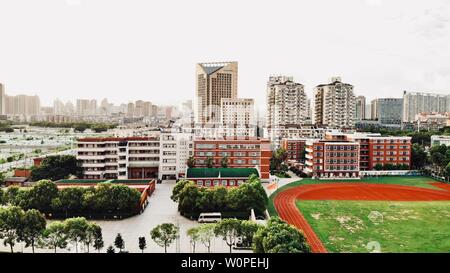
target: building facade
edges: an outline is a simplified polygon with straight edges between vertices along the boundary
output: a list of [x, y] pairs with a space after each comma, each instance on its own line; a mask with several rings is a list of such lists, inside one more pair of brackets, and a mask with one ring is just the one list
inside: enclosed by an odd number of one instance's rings
[[164, 180], [173, 180], [181, 178], [186, 177], [187, 163], [189, 157], [193, 156], [193, 141], [194, 135], [190, 133], [172, 132], [161, 132], [160, 137], [160, 160], [158, 178]]
[[321, 140], [308, 140], [306, 143], [306, 161], [304, 171], [306, 173], [317, 179], [359, 179], [360, 164], [359, 161], [359, 143], [350, 141], [347, 140], [344, 134], [340, 133], [327, 133], [325, 139]]
[[355, 133], [346, 135], [346, 139], [358, 143], [360, 146], [360, 171], [369, 171], [376, 170], [377, 164], [378, 164], [384, 168], [389, 164], [392, 169], [410, 169], [411, 165], [411, 153], [412, 141], [411, 137], [383, 136], [377, 133]]
[[431, 145], [433, 146], [438, 145], [443, 145], [450, 146], [450, 136], [440, 135], [434, 135], [432, 136], [431, 137]]
[[266, 139], [254, 138], [224, 138], [220, 139], [198, 139], [194, 140], [194, 151], [195, 167], [207, 167], [208, 158], [212, 158], [212, 167], [217, 168], [223, 167], [221, 163], [224, 157], [228, 158], [228, 168], [256, 168], [259, 170], [262, 180], [268, 180], [270, 172], [270, 162], [271, 154], [270, 141]]
[[366, 119], [366, 98], [363, 96], [357, 96], [355, 102], [355, 117], [357, 121], [364, 120]]
[[199, 123], [216, 122], [220, 122], [221, 114], [220, 115], [221, 100], [224, 98], [229, 98], [233, 99], [237, 98], [238, 68], [238, 62], [224, 62], [222, 63], [201, 63], [197, 64], [196, 77], [197, 75], [196, 84], [196, 96], [195, 117], [195, 121]]
[[77, 149], [77, 158], [81, 163], [84, 179], [138, 179], [157, 178], [159, 165], [160, 153], [160, 140], [157, 138], [143, 137], [129, 137], [125, 138], [84, 138], [78, 140]]
[[383, 125], [401, 125], [402, 121], [403, 105], [403, 98], [377, 98], [376, 109], [377, 113], [376, 115], [379, 123]]
[[281, 126], [305, 124], [308, 114], [307, 99], [303, 84], [293, 82], [293, 77], [279, 76], [271, 76], [267, 84], [267, 110], [266, 127], [275, 128]]
[[334, 128], [353, 128], [355, 123], [355, 97], [353, 91], [353, 86], [349, 84], [341, 82], [339, 76], [331, 79], [331, 83], [318, 85], [315, 89], [315, 124], [319, 126], [326, 126]]
[[306, 139], [283, 139], [281, 142], [281, 147], [286, 150], [288, 157], [287, 155], [287, 160], [304, 163], [305, 159]]

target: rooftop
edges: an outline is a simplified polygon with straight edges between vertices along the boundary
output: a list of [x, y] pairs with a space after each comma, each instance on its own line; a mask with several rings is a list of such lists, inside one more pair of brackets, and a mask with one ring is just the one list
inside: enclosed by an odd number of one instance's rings
[[217, 178], [221, 177], [226, 178], [247, 178], [253, 174], [259, 176], [257, 169], [253, 168], [189, 168], [187, 171], [187, 178]]
[[146, 184], [150, 183], [153, 179], [128, 179], [124, 180], [118, 179], [114, 179], [110, 180], [106, 179], [62, 179], [64, 180], [59, 180], [55, 182], [55, 183], [59, 185], [64, 184], [95, 184], [109, 182], [107, 183], [118, 184], [134, 185], [141, 184]]

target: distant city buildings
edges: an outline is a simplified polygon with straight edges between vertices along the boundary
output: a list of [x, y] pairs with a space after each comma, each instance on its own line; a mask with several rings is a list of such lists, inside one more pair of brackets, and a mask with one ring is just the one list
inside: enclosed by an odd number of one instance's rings
[[424, 112], [429, 113], [435, 112], [440, 113], [450, 112], [450, 95], [444, 95], [432, 93], [408, 92], [404, 90], [403, 99], [403, 115], [402, 122], [414, 122], [416, 115]]
[[366, 119], [366, 98], [363, 96], [357, 96], [355, 102], [355, 117], [357, 121], [364, 120]]
[[332, 78], [330, 83], [318, 85], [315, 89], [315, 124], [319, 126], [325, 126], [335, 128], [353, 128], [355, 123], [355, 97], [353, 91], [353, 86], [347, 83], [343, 83], [339, 77]]
[[435, 135], [431, 136], [431, 145], [433, 146], [437, 145], [438, 146], [443, 145], [450, 146], [450, 136], [440, 135]]

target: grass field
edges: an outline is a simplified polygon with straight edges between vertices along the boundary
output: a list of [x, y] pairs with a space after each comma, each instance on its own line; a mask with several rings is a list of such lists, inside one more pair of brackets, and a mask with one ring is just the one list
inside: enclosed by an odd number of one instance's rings
[[369, 252], [375, 249], [371, 245], [375, 247], [379, 244], [380, 252], [450, 252], [450, 202], [390, 202], [368, 201], [297, 201], [297, 206], [313, 228], [329, 252]]
[[[400, 185], [413, 186], [427, 188], [438, 190], [443, 190], [429, 184], [429, 182], [438, 182], [429, 177], [415, 176], [408, 177], [402, 176], [393, 176], [389, 177], [367, 178], [359, 180], [352, 182], [359, 183], [357, 182], [380, 184], [395, 184]], [[280, 188], [272, 194], [269, 198], [268, 210], [270, 215], [274, 216], [278, 215], [274, 207], [273, 202], [274, 197], [280, 192], [286, 189], [299, 186], [308, 184], [331, 183], [340, 183], [339, 181], [331, 180], [333, 181], [321, 180], [316, 180], [308, 178], [302, 180], [294, 182]]]
[[[328, 201], [322, 200], [306, 201], [297, 201], [296, 205], [310, 224], [329, 252], [371, 252], [379, 247], [381, 252], [450, 252], [450, 201], [414, 202], [380, 201]], [[436, 181], [428, 177], [380, 177], [363, 179], [355, 182], [359, 182], [379, 184], [395, 184], [442, 190], [429, 184]], [[321, 181], [308, 179], [291, 183], [279, 189], [269, 197], [268, 211], [272, 215], [277, 215], [273, 202], [276, 195], [286, 189], [308, 184], [331, 183], [341, 183], [336, 181]]]

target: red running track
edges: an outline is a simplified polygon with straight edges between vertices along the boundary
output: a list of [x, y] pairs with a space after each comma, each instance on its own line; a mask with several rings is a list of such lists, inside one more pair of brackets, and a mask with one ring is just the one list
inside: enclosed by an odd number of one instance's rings
[[441, 189], [431, 189], [409, 186], [382, 184], [354, 183], [334, 183], [332, 184], [318, 184], [304, 185], [288, 189], [278, 194], [274, 200], [274, 205], [281, 219], [282, 219], [302, 230], [313, 252], [318, 253], [326, 253], [327, 250], [303, 215], [298, 209], [296, 205], [296, 200], [355, 200], [378, 201], [446, 201], [450, 200], [450, 185], [439, 183], [430, 183], [434, 186]]

